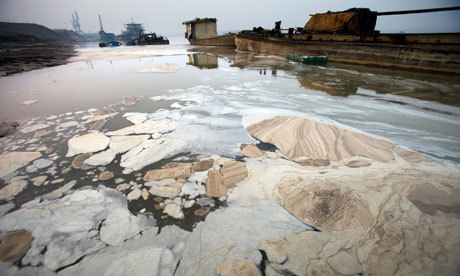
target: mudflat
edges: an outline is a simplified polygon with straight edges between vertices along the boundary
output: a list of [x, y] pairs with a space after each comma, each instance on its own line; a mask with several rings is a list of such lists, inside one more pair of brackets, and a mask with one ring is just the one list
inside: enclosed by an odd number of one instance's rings
[[0, 43], [0, 73], [3, 75], [7, 75], [20, 72], [65, 64], [69, 58], [76, 54], [73, 45], [60, 42], [39, 42], [35, 43], [26, 42], [28, 43], [16, 42]]

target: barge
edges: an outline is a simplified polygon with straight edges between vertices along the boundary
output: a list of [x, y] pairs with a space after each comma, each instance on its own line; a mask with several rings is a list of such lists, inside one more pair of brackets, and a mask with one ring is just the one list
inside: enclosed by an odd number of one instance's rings
[[125, 29], [120, 36], [120, 38], [125, 44], [129, 46], [140, 45], [168, 45], [169, 41], [167, 38], [162, 36], [155, 33], [145, 33], [145, 30], [142, 24], [136, 23], [132, 20], [132, 22], [125, 24]]
[[382, 15], [401, 14], [396, 12], [377, 13], [366, 9], [352, 9], [342, 12], [318, 14], [312, 16], [304, 28], [290, 28], [287, 33], [282, 33], [280, 26], [282, 22], [275, 22], [275, 29], [269, 30], [258, 28], [241, 32], [235, 37], [236, 48], [240, 51], [248, 51], [281, 56], [285, 57], [289, 54], [298, 55], [307, 55], [328, 56], [328, 62], [338, 62], [403, 68], [456, 74], [460, 74], [460, 33], [446, 33], [406, 34], [402, 33], [390, 34], [382, 34], [374, 30], [377, 16]]

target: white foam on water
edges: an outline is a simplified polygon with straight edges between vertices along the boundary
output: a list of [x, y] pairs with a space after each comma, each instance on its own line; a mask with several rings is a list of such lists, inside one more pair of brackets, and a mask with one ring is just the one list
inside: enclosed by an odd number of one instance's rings
[[156, 119], [167, 118], [179, 122], [177, 132], [192, 137], [193, 144], [190, 148], [191, 152], [200, 154], [200, 150], [223, 155], [239, 154], [237, 147], [239, 143], [255, 141], [246, 133], [245, 128], [254, 123], [280, 115], [304, 117], [386, 139], [398, 144], [429, 155], [433, 158], [451, 160], [460, 159], [460, 151], [459, 108], [397, 95], [378, 94], [370, 90], [358, 88], [358, 94], [347, 97], [336, 97], [325, 93], [299, 87], [299, 83], [288, 77], [284, 78], [277, 77], [276, 81], [255, 79], [252, 74], [240, 74], [238, 79], [231, 77], [220, 82], [213, 82], [206, 85], [198, 85], [183, 89], [169, 89], [165, 95], [152, 97], [152, 100], [171, 100], [191, 103], [175, 110], [162, 110], [149, 116]]
[[[456, 116], [460, 116], [460, 107], [454, 106], [449, 106], [435, 102], [428, 101], [411, 98], [392, 94], [379, 94], [374, 91], [365, 89], [359, 88], [357, 92], [358, 95], [362, 95], [369, 96], [373, 98], [399, 102], [405, 104], [415, 107], [420, 108], [429, 109], [440, 112], [446, 113], [450, 113]], [[460, 124], [460, 120], [452, 120], [452, 123], [456, 123]]]
[[149, 45], [151, 46], [136, 47], [132, 47], [124, 46], [113, 48], [109, 47], [105, 48], [87, 48], [77, 49], [78, 55], [70, 59], [71, 62], [79, 61], [102, 60], [116, 60], [134, 58], [150, 57], [159, 56], [163, 56], [184, 55], [188, 53], [184, 47], [185, 46], [173, 46]]

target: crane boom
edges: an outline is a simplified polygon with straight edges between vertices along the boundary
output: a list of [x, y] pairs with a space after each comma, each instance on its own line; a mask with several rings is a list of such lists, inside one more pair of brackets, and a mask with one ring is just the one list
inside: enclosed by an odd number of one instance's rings
[[79, 21], [79, 17], [77, 11], [74, 12], [76, 13], [72, 13], [72, 22], [73, 30], [74, 28], [75, 32], [79, 33], [83, 32], [81, 30], [81, 27]]
[[100, 32], [104, 32], [102, 22], [100, 14], [99, 16], [100, 28]]

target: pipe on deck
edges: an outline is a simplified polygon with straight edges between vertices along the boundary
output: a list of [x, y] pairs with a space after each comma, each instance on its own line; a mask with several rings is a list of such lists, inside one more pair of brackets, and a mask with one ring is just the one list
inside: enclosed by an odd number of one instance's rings
[[449, 7], [441, 8], [427, 9], [411, 10], [395, 11], [381, 12], [377, 12], [377, 16], [394, 15], [410, 14], [423, 13], [437, 12], [444, 11], [460, 10], [460, 6], [455, 6], [457, 7]]

